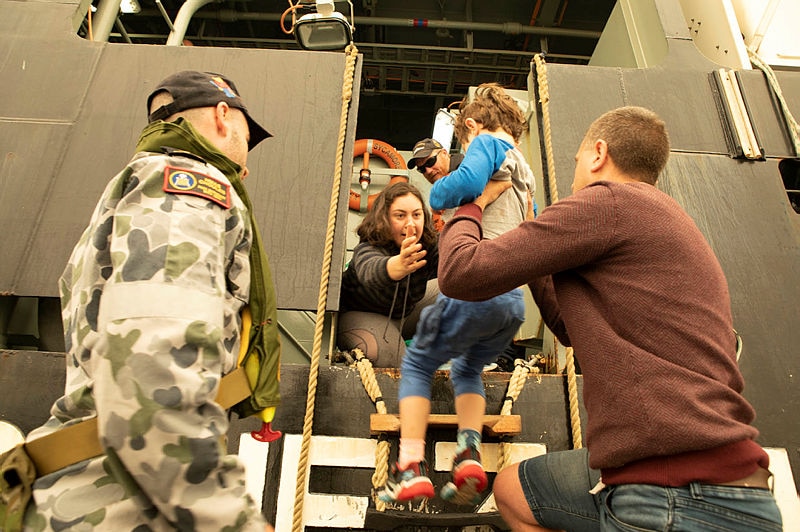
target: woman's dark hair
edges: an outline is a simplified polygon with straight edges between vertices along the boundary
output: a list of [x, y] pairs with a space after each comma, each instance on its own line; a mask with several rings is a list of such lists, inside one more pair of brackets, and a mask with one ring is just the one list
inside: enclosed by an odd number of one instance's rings
[[425, 218], [422, 235], [419, 241], [425, 250], [433, 248], [438, 243], [438, 234], [433, 227], [432, 223], [431, 214], [419, 189], [407, 182], [398, 182], [385, 187], [376, 198], [372, 206], [356, 230], [360, 240], [379, 247], [396, 247], [392, 234], [389, 218], [389, 210], [395, 199], [408, 194], [412, 194], [419, 199], [423, 208]]

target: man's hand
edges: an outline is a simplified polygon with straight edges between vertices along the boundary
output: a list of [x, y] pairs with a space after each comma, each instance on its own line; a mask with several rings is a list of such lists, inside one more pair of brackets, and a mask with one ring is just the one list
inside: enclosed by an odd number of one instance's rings
[[512, 183], [510, 180], [504, 181], [490, 179], [479, 197], [475, 199], [473, 203], [477, 204], [483, 211], [490, 204], [496, 200], [505, 190], [512, 187]]

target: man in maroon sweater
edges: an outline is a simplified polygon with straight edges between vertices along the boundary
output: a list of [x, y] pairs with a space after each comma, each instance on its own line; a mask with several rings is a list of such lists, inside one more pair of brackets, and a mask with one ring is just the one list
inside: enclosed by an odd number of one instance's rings
[[483, 300], [528, 283], [547, 325], [564, 345], [573, 347], [583, 372], [584, 400], [588, 417], [586, 449], [551, 453], [510, 466], [498, 474], [493, 486], [498, 508], [513, 530], [781, 530], [781, 516], [769, 486], [768, 455], [755, 441], [754, 410], [741, 394], [744, 384], [735, 356], [736, 347], [727, 282], [712, 249], [687, 213], [674, 200], [654, 187], [670, 153], [665, 123], [651, 111], [638, 107], [623, 107], [602, 115], [590, 127], [578, 151], [572, 195], [548, 207], [538, 218], [492, 240], [481, 240], [482, 209], [498, 195], [503, 184], [490, 182], [482, 196], [460, 208], [440, 239], [439, 283], [443, 294], [463, 300]]

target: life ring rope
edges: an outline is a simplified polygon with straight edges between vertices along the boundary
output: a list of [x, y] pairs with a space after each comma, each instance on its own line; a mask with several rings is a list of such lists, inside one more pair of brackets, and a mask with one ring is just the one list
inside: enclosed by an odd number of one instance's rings
[[[371, 182], [372, 172], [369, 168], [370, 155], [377, 156], [385, 162], [390, 169], [397, 169], [406, 170], [406, 172], [391, 175], [389, 182], [391, 184], [401, 181], [409, 182], [406, 162], [396, 149], [388, 143], [375, 139], [360, 139], [355, 141], [353, 158], [363, 156], [363, 165], [359, 172], [359, 181], [365, 193]], [[349, 197], [349, 209], [363, 213], [371, 209], [373, 203], [379, 192], [367, 195], [351, 190]]]

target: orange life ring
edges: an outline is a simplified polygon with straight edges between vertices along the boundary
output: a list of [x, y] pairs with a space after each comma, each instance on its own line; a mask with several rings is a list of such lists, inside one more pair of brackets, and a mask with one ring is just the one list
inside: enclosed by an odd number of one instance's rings
[[[371, 139], [361, 139], [355, 141], [354, 148], [354, 158], [362, 155], [364, 161], [360, 173], [359, 181], [366, 180], [368, 184], [370, 180], [369, 159], [370, 155], [375, 155], [382, 159], [390, 168], [407, 170], [407, 166], [402, 156], [390, 145], [379, 140]], [[351, 190], [349, 197], [349, 209], [364, 213], [371, 209], [378, 192], [368, 195], [365, 200], [360, 193]], [[389, 184], [401, 181], [409, 182], [408, 175], [395, 175], [390, 178]]]

